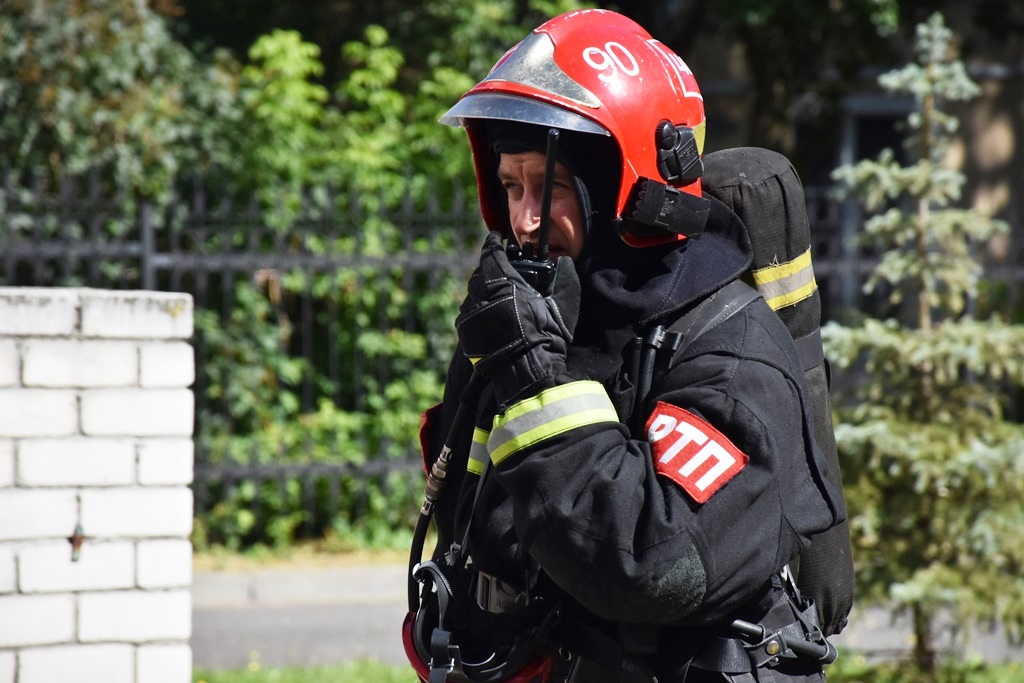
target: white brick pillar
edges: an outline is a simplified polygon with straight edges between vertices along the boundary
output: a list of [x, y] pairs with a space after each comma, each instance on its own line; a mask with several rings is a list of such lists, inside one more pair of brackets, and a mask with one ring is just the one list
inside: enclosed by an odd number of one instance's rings
[[192, 301], [190, 295], [174, 293], [0, 287], [0, 683], [49, 683], [53, 681], [103, 681], [109, 683], [191, 683], [191, 550], [193, 450], [192, 446], [194, 358], [188, 340], [192, 334]]

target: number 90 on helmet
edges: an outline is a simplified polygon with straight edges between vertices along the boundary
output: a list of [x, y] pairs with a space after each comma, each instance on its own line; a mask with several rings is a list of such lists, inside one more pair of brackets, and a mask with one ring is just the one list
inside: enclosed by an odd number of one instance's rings
[[595, 202], [608, 204], [611, 220], [626, 243], [637, 248], [700, 236], [707, 211], [700, 180], [705, 129], [704, 103], [695, 78], [683, 60], [631, 19], [609, 10], [580, 10], [563, 14], [542, 24], [501, 58], [482, 81], [466, 92], [439, 121], [447, 125], [465, 127], [470, 141], [483, 217], [489, 228], [509, 232], [503, 208], [495, 205], [496, 159], [489, 147], [488, 127], [510, 121], [541, 126], [595, 136], [592, 147], [601, 148], [601, 138], [612, 140], [619, 155], [606, 154], [607, 167], [587, 170], [617, 177], [617, 183], [601, 183], [613, 197], [594, 197]]

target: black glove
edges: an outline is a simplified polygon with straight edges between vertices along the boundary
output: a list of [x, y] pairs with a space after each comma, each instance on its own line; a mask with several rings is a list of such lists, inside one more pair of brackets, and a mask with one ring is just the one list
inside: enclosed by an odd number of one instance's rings
[[508, 259], [499, 233], [491, 232], [485, 240], [479, 265], [469, 280], [467, 297], [456, 320], [456, 327], [463, 352], [473, 361], [478, 372], [491, 379], [499, 406], [535, 394], [546, 385], [553, 385], [553, 378], [565, 370], [566, 351], [578, 318], [581, 287], [572, 260], [567, 257], [559, 257], [548, 292], [540, 293], [527, 284]]

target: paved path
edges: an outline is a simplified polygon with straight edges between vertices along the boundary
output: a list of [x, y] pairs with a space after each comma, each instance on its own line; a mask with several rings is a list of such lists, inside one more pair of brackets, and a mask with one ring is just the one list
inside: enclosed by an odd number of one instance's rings
[[402, 665], [406, 662], [400, 639], [400, 628], [407, 610], [404, 583], [405, 567], [398, 565], [295, 570], [265, 570], [242, 573], [197, 573], [193, 582], [193, 659], [195, 668], [220, 669], [244, 668], [254, 661], [266, 666], [305, 666], [330, 664], [366, 658]]
[[[308, 666], [330, 664], [366, 658], [397, 664], [406, 662], [400, 639], [400, 627], [406, 612], [405, 565], [370, 565], [372, 566], [214, 573], [198, 572], [193, 580], [193, 658], [196, 669], [237, 669], [258, 661], [263, 666]], [[894, 621], [882, 610], [855, 612], [847, 631], [832, 640], [843, 656], [890, 657], [906, 653], [911, 645], [909, 623], [905, 620]], [[1007, 660], [1024, 661], [1024, 648], [1010, 648], [999, 635], [977, 634], [968, 654], [976, 654], [990, 661]]]

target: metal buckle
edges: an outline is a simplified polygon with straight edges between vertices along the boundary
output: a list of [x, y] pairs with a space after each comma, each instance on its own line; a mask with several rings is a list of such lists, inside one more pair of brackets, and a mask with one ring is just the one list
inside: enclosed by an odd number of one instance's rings
[[526, 591], [517, 590], [497, 577], [478, 570], [476, 574], [476, 600], [478, 605], [482, 610], [494, 614], [506, 613], [524, 605], [529, 601]]

